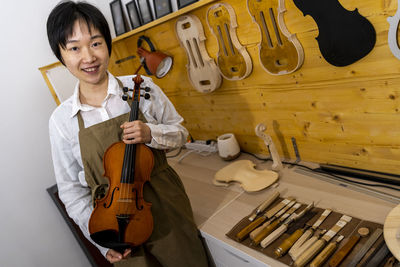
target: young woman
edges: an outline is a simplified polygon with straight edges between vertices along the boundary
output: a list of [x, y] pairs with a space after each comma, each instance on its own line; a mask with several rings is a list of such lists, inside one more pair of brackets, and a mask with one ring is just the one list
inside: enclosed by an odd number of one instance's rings
[[[127, 122], [130, 105], [122, 99], [122, 85], [133, 88], [132, 76], [115, 77], [107, 71], [111, 49], [111, 38], [108, 25], [102, 13], [96, 8], [88, 3], [67, 1], [59, 4], [52, 10], [47, 21], [47, 31], [50, 45], [55, 55], [79, 81], [72, 96], [55, 109], [49, 121], [49, 129], [54, 167], [60, 198], [63, 202], [69, 215], [79, 226], [86, 237], [99, 248], [101, 252], [111, 263], [115, 263], [119, 266], [169, 266], [174, 267], [207, 266], [207, 258], [194, 221], [190, 204], [181, 181], [175, 172], [168, 164], [163, 150], [181, 146], [186, 142], [187, 130], [180, 124], [183, 120], [171, 103], [158, 86], [154, 84], [150, 78], [144, 77], [143, 85], [151, 88], [151, 101], [141, 100], [139, 105], [140, 111], [140, 120]], [[145, 200], [152, 203], [152, 212], [154, 220], [154, 229], [149, 239], [140, 247], [126, 250], [121, 253], [103, 246], [108, 244], [104, 241], [101, 246], [92, 241], [87, 227], [93, 209], [94, 199], [103, 197], [107, 188], [108, 179], [103, 177], [103, 169], [102, 158], [106, 149], [112, 144], [121, 140], [121, 135], [123, 141], [127, 144], [145, 143], [153, 152], [155, 160], [150, 182], [145, 184], [144, 193]]]

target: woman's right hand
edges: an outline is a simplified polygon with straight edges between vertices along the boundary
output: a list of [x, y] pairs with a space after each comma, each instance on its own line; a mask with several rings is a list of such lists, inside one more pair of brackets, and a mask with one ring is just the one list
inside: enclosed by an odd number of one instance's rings
[[113, 264], [122, 260], [128, 258], [131, 252], [131, 249], [126, 249], [123, 254], [120, 253], [112, 249], [109, 249], [106, 254], [106, 257], [108, 261], [112, 264]]

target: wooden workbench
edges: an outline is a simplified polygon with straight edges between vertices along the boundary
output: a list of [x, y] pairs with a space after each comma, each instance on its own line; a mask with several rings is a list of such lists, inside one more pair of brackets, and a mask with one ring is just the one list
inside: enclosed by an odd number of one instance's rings
[[[284, 197], [293, 196], [300, 202], [308, 204], [314, 201], [319, 208], [329, 208], [341, 213], [365, 220], [383, 224], [387, 215], [398, 203], [400, 192], [393, 190], [388, 190], [375, 188], [370, 192], [363, 190], [353, 190], [351, 186], [341, 183], [334, 183], [320, 179], [310, 172], [299, 171], [300, 167], [293, 167], [286, 165], [280, 174], [277, 187], [266, 189], [256, 193], [248, 193], [243, 191], [237, 183], [228, 187], [216, 187], [212, 182], [215, 172], [230, 163], [222, 160], [215, 154], [206, 157], [193, 153], [178, 162], [180, 156], [169, 159], [169, 163], [179, 174], [184, 184], [192, 205], [196, 222], [204, 237], [210, 250], [213, 259], [218, 266], [286, 266], [286, 265], [232, 240], [225, 235], [234, 225], [247, 215], [274, 190], [278, 190]], [[256, 163], [256, 168], [261, 169], [270, 168], [270, 162], [263, 162], [249, 155], [243, 154], [238, 159], [249, 159]]]

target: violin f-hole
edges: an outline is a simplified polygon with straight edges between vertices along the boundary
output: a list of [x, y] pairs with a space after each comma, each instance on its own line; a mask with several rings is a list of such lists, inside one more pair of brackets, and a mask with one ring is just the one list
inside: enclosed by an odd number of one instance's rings
[[115, 187], [112, 192], [110, 203], [108, 205], [105, 203], [103, 203], [104, 208], [108, 208], [106, 209], [110, 208], [111, 204], [112, 206], [114, 196], [115, 190], [119, 191], [119, 187]]

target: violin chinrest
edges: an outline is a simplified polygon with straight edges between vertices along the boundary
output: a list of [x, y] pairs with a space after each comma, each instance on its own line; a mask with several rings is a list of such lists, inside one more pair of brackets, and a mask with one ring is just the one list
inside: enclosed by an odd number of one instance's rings
[[255, 170], [255, 165], [252, 161], [248, 160], [238, 160], [221, 169], [215, 174], [214, 179], [214, 185], [227, 185], [231, 182], [236, 182], [241, 184], [241, 186], [245, 191], [250, 192], [259, 191], [263, 189], [268, 187], [277, 181], [278, 177], [278, 173], [270, 170]]

